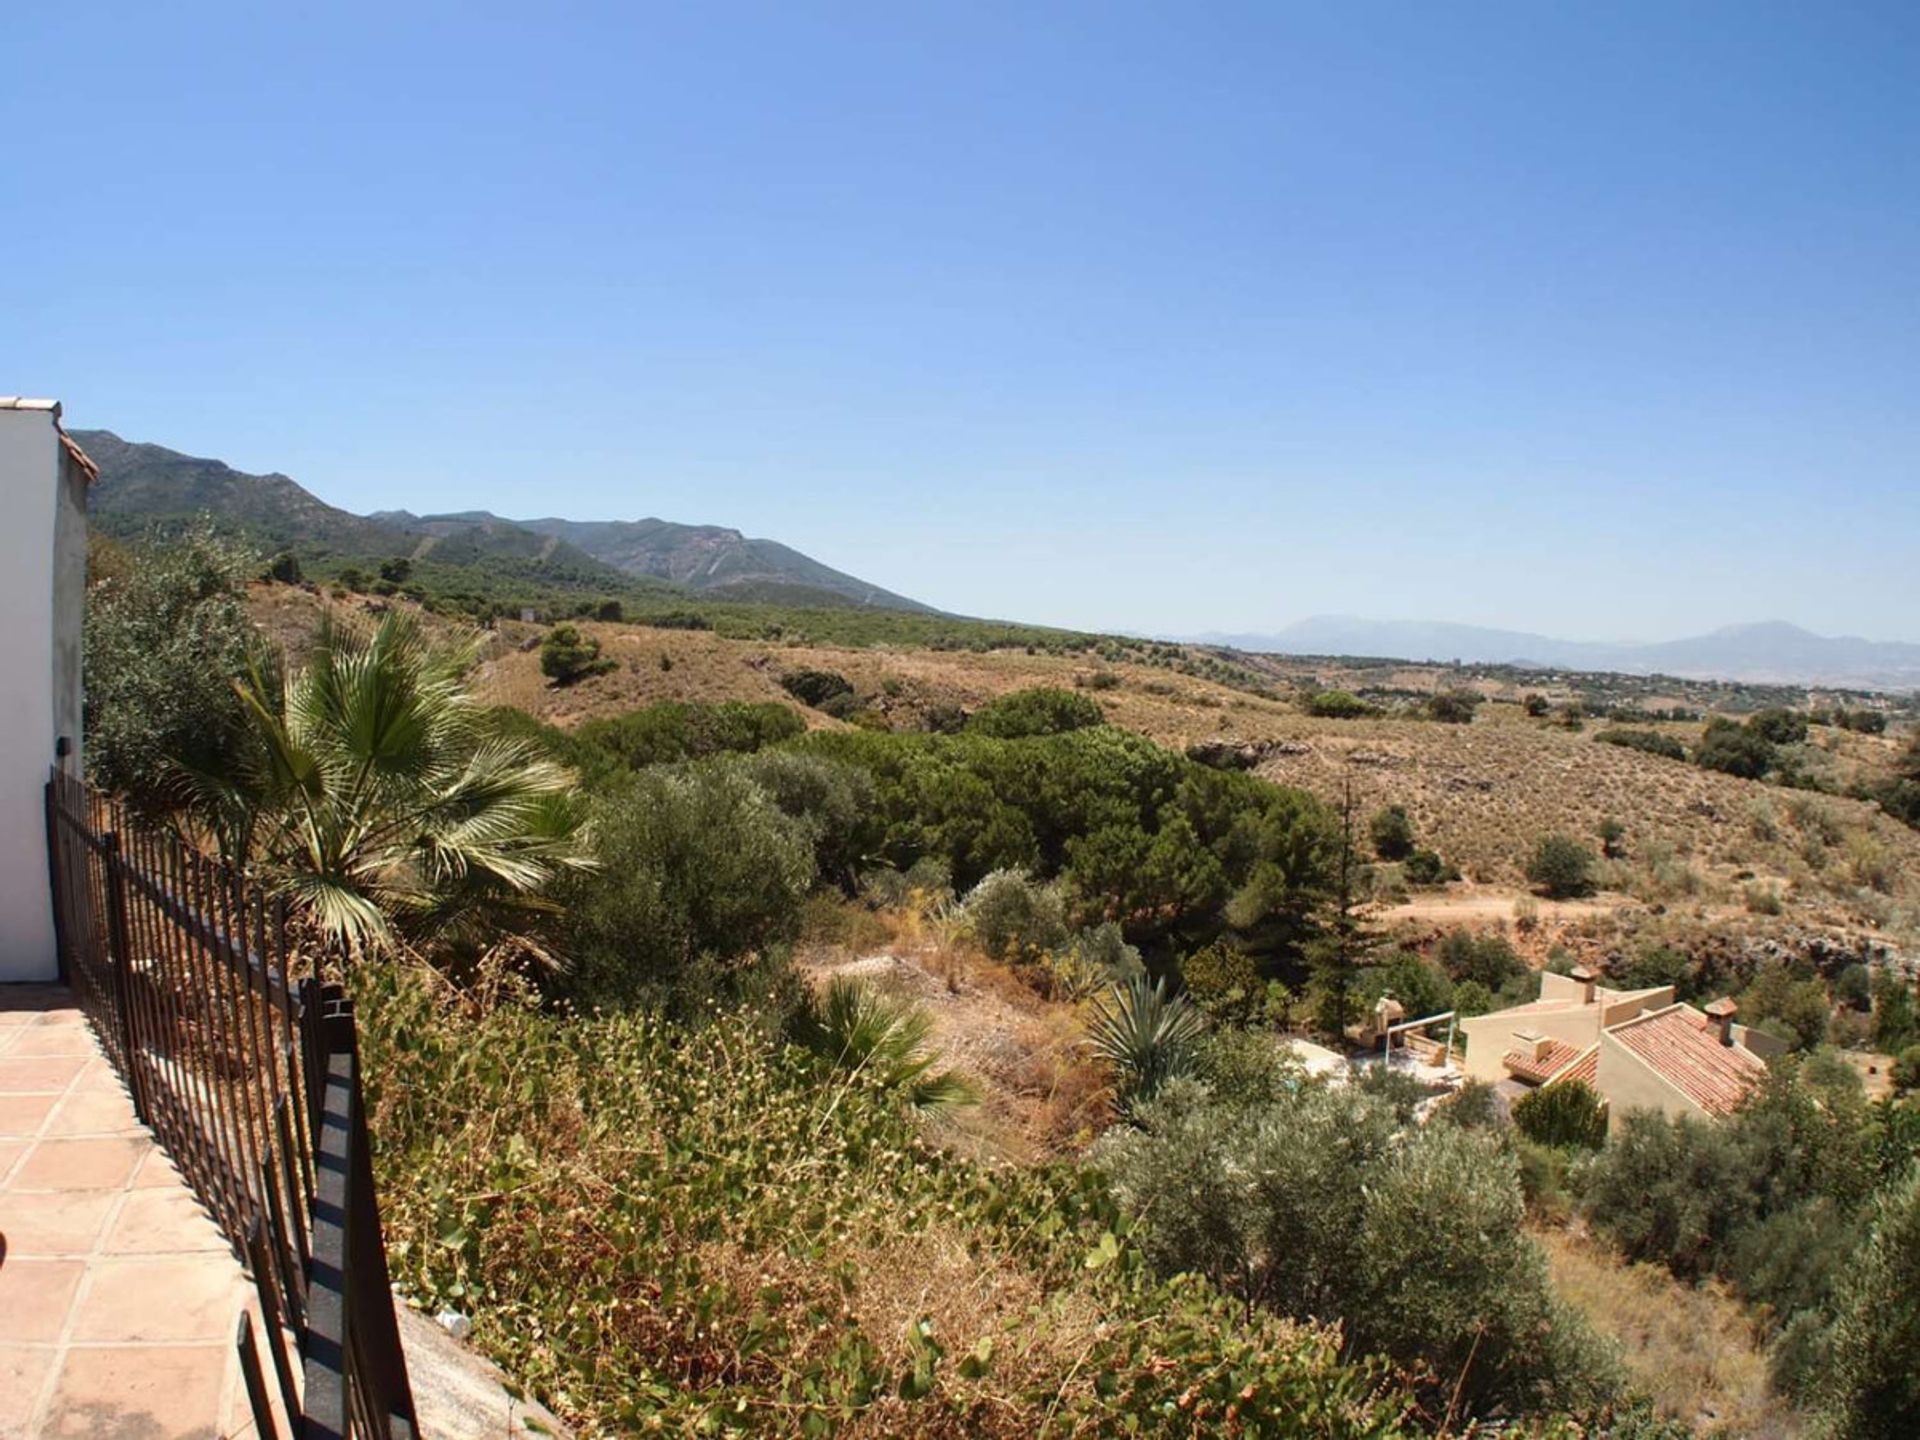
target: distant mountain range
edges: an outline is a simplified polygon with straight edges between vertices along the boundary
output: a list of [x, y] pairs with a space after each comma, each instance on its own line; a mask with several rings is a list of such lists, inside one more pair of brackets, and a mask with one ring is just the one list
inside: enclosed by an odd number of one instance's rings
[[75, 430], [70, 433], [101, 469], [89, 503], [96, 525], [110, 533], [129, 533], [154, 523], [178, 522], [206, 512], [266, 547], [291, 549], [312, 561], [377, 561], [396, 556], [485, 570], [489, 575], [560, 590], [633, 590], [800, 606], [845, 605], [929, 613], [934, 609], [828, 566], [776, 541], [750, 538], [731, 528], [644, 519], [635, 521], [507, 520], [484, 511], [422, 516], [398, 509], [361, 517], [326, 504], [284, 474], [255, 475], [235, 470], [221, 461], [186, 455], [158, 445], [128, 442], [108, 430]]
[[1210, 634], [1192, 637], [1207, 643], [1276, 654], [1380, 657], [1424, 661], [1530, 665], [1547, 668], [1644, 674], [1763, 683], [1890, 689], [1920, 688], [1920, 644], [1871, 641], [1855, 637], [1824, 637], [1780, 620], [1728, 627], [1701, 636], [1658, 643], [1615, 643], [1568, 641], [1530, 633], [1439, 622], [1385, 621], [1329, 615], [1312, 617], [1272, 633]]

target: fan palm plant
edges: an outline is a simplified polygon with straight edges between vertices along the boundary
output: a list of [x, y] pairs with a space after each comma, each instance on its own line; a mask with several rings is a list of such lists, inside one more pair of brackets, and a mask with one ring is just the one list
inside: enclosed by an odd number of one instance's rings
[[977, 1098], [970, 1084], [951, 1071], [933, 1072], [940, 1055], [928, 1045], [933, 1022], [923, 1009], [893, 1003], [867, 985], [838, 976], [804, 1006], [796, 1023], [797, 1039], [836, 1068], [876, 1079], [884, 1089], [901, 1092], [915, 1109], [930, 1110], [971, 1103]]
[[1123, 987], [1112, 987], [1110, 999], [1099, 1004], [1089, 1028], [1089, 1042], [1095, 1054], [1115, 1069], [1123, 1103], [1150, 1099], [1167, 1081], [1197, 1074], [1201, 1066], [1201, 1045], [1205, 1028], [1202, 1018], [1185, 995], [1168, 995], [1165, 979], [1151, 982], [1142, 974]]
[[370, 631], [327, 617], [304, 666], [288, 673], [274, 656], [257, 655], [237, 687], [247, 719], [241, 759], [229, 773], [192, 775], [200, 813], [232, 861], [252, 869], [307, 911], [322, 931], [347, 954], [383, 948], [400, 939], [452, 941], [487, 937], [500, 923], [544, 909], [539, 892], [559, 871], [590, 866], [584, 815], [570, 774], [523, 743], [490, 734], [467, 683], [478, 644], [437, 645], [405, 614], [393, 613]]

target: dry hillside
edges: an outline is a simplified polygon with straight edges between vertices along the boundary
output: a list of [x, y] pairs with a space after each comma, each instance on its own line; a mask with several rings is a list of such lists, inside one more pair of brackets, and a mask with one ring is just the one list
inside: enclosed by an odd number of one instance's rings
[[[1335, 720], [1307, 716], [1297, 704], [1158, 667], [1043, 654], [808, 646], [616, 623], [582, 623], [620, 667], [571, 687], [556, 690], [539, 672], [538, 627], [508, 623], [488, 647], [483, 676], [484, 693], [562, 727], [667, 699], [771, 701], [794, 705], [815, 727], [842, 723], [793, 703], [778, 679], [801, 668], [837, 671], [895, 728], [916, 729], [931, 706], [972, 707], [1026, 686], [1084, 684], [1100, 671], [1112, 677], [1094, 692], [1112, 722], [1175, 747], [1218, 739], [1254, 748], [1260, 775], [1335, 798], [1351, 775], [1362, 807], [1404, 804], [1421, 838], [1464, 872], [1464, 882], [1443, 892], [1414, 892], [1401, 919], [1472, 923], [1511, 918], [1527, 853], [1540, 835], [1562, 829], [1596, 847], [1599, 822], [1610, 817], [1625, 826], [1624, 856], [1604, 867], [1606, 891], [1594, 905], [1542, 908], [1546, 935], [1567, 928], [1592, 934], [1598, 916], [1689, 918], [1706, 925], [1752, 928], [1819, 926], [1911, 947], [1920, 935], [1920, 836], [1860, 801], [1745, 780], [1593, 740], [1601, 721], [1577, 731], [1527, 716], [1513, 698], [1489, 699], [1469, 726], [1402, 718]], [[1809, 750], [1825, 772], [1841, 782], [1882, 774], [1902, 739], [1864, 736], [1816, 727]], [[258, 587], [255, 613], [271, 634], [292, 645], [311, 630], [321, 602], [303, 588]], [[1346, 681], [1339, 664], [1265, 661], [1268, 672], [1298, 688]], [[1417, 693], [1447, 684], [1444, 668], [1408, 666], [1394, 672], [1395, 684]], [[1660, 726], [1690, 742], [1698, 724]]]

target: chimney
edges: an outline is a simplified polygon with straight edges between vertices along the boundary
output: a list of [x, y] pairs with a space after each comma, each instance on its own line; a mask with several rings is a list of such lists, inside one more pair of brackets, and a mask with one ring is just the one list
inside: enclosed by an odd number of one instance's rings
[[1713, 1001], [1705, 1007], [1705, 1012], [1717, 1027], [1721, 1044], [1727, 1046], [1734, 1045], [1733, 1026], [1733, 1018], [1738, 1008], [1736, 1003], [1731, 997], [1723, 997]]
[[1582, 985], [1582, 1005], [1594, 1004], [1596, 992], [1596, 974], [1592, 969], [1584, 965], [1578, 965], [1569, 972], [1570, 978]]
[[1522, 1030], [1513, 1033], [1521, 1051], [1530, 1055], [1535, 1062], [1544, 1060], [1552, 1048], [1553, 1042], [1551, 1038], [1536, 1031]]

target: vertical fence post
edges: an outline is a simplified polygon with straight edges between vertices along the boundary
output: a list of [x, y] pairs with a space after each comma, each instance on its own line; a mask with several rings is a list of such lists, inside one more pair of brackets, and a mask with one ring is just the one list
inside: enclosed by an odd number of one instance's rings
[[47, 835], [49, 870], [55, 937], [57, 979], [62, 985], [71, 983], [70, 962], [71, 943], [68, 930], [68, 905], [66, 877], [67, 849], [60, 831], [58, 780], [51, 776], [44, 787], [45, 820]]
[[101, 837], [106, 885], [109, 961], [125, 1073], [137, 1118], [144, 1124], [151, 1122], [137, 1059], [131, 990], [132, 957], [127, 916], [125, 868], [118, 831], [109, 831]]

